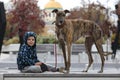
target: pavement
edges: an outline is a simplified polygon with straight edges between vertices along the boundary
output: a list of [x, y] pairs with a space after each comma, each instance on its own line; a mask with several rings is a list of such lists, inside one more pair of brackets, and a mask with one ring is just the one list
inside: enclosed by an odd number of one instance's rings
[[[2, 53], [0, 57], [0, 73], [5, 71], [6, 72], [8, 70], [13, 70], [13, 71], [17, 69], [16, 58], [17, 60], [17, 55], [15, 54], [6, 54]], [[76, 71], [80, 71], [79, 72], [86, 68], [87, 64], [88, 66], [88, 62], [87, 55], [83, 53], [82, 54], [74, 55], [74, 53], [71, 57], [71, 70], [72, 72]], [[38, 55], [38, 59], [43, 62], [49, 65], [55, 66], [56, 64], [54, 63], [57, 63], [57, 67], [64, 67], [64, 61], [62, 55], [57, 55], [57, 62], [56, 59], [55, 55], [48, 53], [39, 53]], [[112, 61], [111, 56], [108, 56], [106, 62], [105, 60], [105, 64], [104, 69], [109, 72], [109, 70], [113, 72], [113, 70], [116, 72], [120, 72], [119, 70], [120, 68], [120, 60], [116, 58], [117, 59], [113, 60]], [[94, 54], [96, 55], [93, 55], [94, 61], [93, 65], [91, 66], [90, 70], [99, 70], [101, 65], [100, 56], [99, 58], [98, 54]]]
[[[36, 80], [40, 79], [49, 80], [67, 80], [95, 80], [99, 78], [99, 80], [120, 80], [120, 63], [119, 56], [114, 60], [111, 59], [111, 56], [108, 56], [106, 61], [105, 62], [104, 70], [103, 73], [98, 73], [98, 72], [100, 69], [101, 63], [100, 58], [97, 53], [93, 55], [94, 61], [94, 63], [90, 68], [88, 72], [81, 72], [87, 67], [88, 63], [87, 55], [83, 53], [82, 54], [74, 55], [74, 53], [71, 57], [71, 66], [69, 74], [66, 74], [58, 72], [52, 72], [36, 73], [21, 73], [18, 69], [17, 71], [17, 66], [16, 62], [17, 56], [16, 54], [6, 54], [2, 53], [0, 57], [0, 80], [31, 80]], [[55, 55], [54, 55], [48, 52], [49, 53], [40, 53], [36, 55], [38, 55], [38, 59], [43, 62], [50, 65], [55, 66], [55, 63], [57, 63], [57, 67], [64, 67], [64, 62], [62, 54], [57, 55], [57, 57], [56, 59]], [[55, 60], [57, 59], [57, 61]]]

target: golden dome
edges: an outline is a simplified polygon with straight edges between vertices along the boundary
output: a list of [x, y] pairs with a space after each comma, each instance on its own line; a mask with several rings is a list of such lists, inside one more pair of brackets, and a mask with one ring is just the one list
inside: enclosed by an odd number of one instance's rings
[[56, 0], [50, 0], [45, 6], [44, 8], [47, 9], [53, 9], [57, 8], [58, 9], [62, 9], [62, 7], [60, 3], [55, 1]]

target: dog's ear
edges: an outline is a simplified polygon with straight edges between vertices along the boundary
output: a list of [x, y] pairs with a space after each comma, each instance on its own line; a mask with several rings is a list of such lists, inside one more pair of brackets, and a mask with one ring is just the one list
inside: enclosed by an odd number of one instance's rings
[[57, 13], [58, 11], [58, 9], [55, 9], [51, 12], [54, 13], [54, 12]]
[[70, 12], [69, 10], [64, 10], [65, 14], [67, 13], [71, 13]]

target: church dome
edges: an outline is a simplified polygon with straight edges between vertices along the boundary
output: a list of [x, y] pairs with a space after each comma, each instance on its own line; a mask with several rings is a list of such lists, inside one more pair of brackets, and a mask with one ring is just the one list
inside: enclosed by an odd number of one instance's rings
[[50, 0], [45, 6], [44, 8], [47, 9], [62, 9], [62, 7], [60, 3], [55, 1], [56, 0]]

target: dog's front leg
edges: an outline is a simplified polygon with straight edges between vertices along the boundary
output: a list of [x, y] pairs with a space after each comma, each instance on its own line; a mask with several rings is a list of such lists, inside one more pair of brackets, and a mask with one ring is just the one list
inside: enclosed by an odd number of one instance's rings
[[62, 41], [60, 41], [60, 45], [62, 49], [64, 59], [65, 69], [66, 71], [67, 67], [67, 63], [66, 50], [65, 43]]
[[67, 72], [69, 73], [70, 68], [71, 64], [71, 43], [67, 43], [67, 62], [68, 60], [67, 65]]

